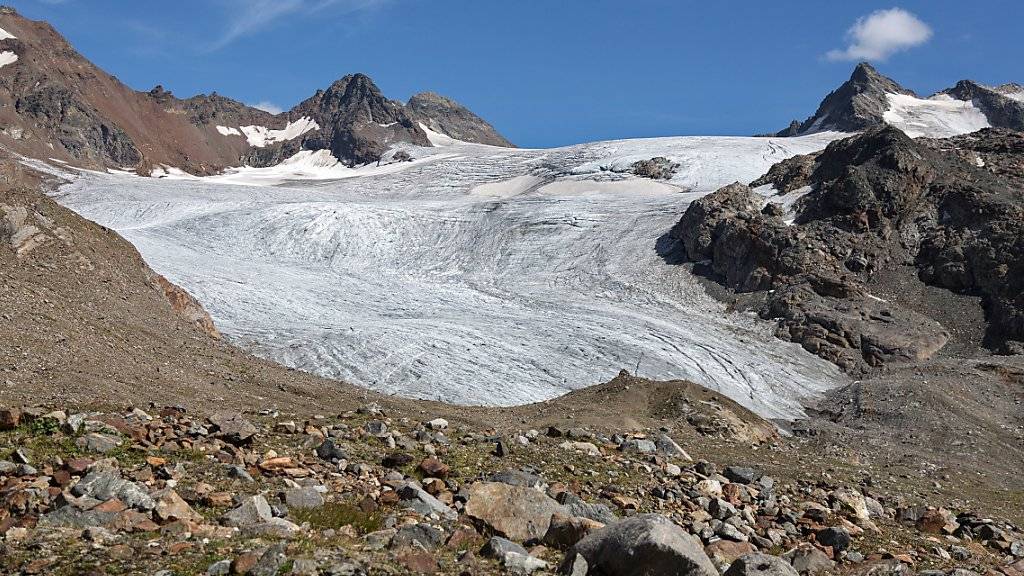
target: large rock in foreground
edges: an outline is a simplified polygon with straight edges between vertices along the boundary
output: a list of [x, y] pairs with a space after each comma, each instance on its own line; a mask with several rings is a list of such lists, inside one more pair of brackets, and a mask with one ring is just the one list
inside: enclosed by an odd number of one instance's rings
[[519, 542], [543, 539], [549, 528], [552, 516], [556, 514], [568, 515], [563, 506], [543, 493], [535, 489], [521, 486], [513, 486], [501, 483], [482, 482], [472, 485], [469, 489], [469, 495], [465, 508], [465, 514], [483, 527], [487, 532]]
[[667, 518], [656, 514], [646, 514], [623, 520], [592, 533], [569, 550], [560, 571], [564, 574], [584, 574], [608, 576], [649, 576], [670, 574], [681, 576], [718, 576], [718, 572], [704, 550], [700, 541]]

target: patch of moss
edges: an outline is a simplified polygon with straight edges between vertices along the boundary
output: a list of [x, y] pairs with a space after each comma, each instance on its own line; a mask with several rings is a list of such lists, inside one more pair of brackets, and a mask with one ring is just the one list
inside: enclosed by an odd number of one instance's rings
[[367, 513], [355, 506], [345, 503], [330, 502], [319, 508], [309, 509], [291, 509], [291, 515], [299, 524], [308, 523], [313, 527], [321, 530], [332, 529], [336, 530], [346, 526], [351, 526], [360, 534], [366, 534], [380, 530], [382, 526], [382, 519], [377, 513]]

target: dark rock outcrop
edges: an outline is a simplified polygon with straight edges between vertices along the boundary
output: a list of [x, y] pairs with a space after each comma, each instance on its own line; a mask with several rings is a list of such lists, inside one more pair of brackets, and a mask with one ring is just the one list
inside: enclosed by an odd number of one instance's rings
[[135, 166], [141, 159], [141, 154], [130, 137], [120, 128], [103, 118], [95, 108], [81, 101], [75, 93], [57, 84], [47, 83], [34, 87], [15, 101], [15, 111], [33, 120], [36, 128], [40, 128], [53, 135], [58, 142], [76, 159], [111, 163], [117, 166]]
[[647, 160], [642, 160], [635, 162], [631, 165], [631, 172], [637, 176], [658, 180], [669, 180], [673, 177], [680, 167], [679, 163], [674, 162], [667, 158], [658, 156]]
[[431, 92], [424, 92], [412, 96], [406, 106], [412, 117], [432, 130], [443, 133], [458, 140], [503, 147], [514, 147], [511, 143], [497, 132], [495, 128], [461, 104], [444, 96]]
[[693, 203], [670, 233], [691, 261], [708, 261], [711, 274], [738, 292], [765, 292], [761, 316], [779, 320], [778, 336], [801, 343], [805, 348], [850, 370], [896, 360], [920, 361], [933, 355], [948, 341], [948, 332], [934, 320], [907, 307], [893, 305], [871, 294], [871, 281], [876, 272], [907, 267], [917, 270], [922, 282], [983, 298], [988, 324], [987, 344], [995, 347], [1024, 338], [1024, 190], [1022, 186], [1024, 134], [990, 129], [948, 140], [913, 140], [895, 128], [883, 127], [829, 145], [819, 156], [793, 159], [777, 165], [757, 183], [771, 183], [786, 190], [811, 185], [811, 191], [797, 203], [795, 223], [787, 226], [776, 209], [745, 185], [733, 184]]

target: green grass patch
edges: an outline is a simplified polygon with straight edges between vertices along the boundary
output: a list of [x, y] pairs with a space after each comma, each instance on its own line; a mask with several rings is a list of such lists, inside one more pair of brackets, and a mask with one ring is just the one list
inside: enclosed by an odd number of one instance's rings
[[346, 526], [351, 526], [360, 534], [366, 534], [378, 531], [382, 526], [382, 519], [377, 513], [366, 513], [359, 508], [350, 504], [330, 502], [319, 508], [311, 509], [294, 509], [290, 511], [291, 515], [299, 524], [308, 523], [313, 527], [321, 530], [332, 529], [336, 530]]

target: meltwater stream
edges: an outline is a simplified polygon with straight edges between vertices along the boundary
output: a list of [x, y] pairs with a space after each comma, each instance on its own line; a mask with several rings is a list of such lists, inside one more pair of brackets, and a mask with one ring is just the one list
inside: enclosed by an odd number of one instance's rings
[[[733, 181], [749, 181], [786, 156], [822, 148], [835, 134], [791, 139], [723, 138], [679, 138], [598, 143], [553, 150], [509, 150], [455, 143], [445, 148], [413, 149], [417, 162], [347, 174], [342, 179], [298, 182], [272, 170], [243, 170], [228, 180], [143, 178], [122, 174], [81, 173], [59, 191], [58, 200], [86, 217], [118, 231], [138, 248], [152, 267], [191, 292], [206, 306], [220, 330], [234, 343], [283, 364], [395, 394], [466, 404], [510, 405], [542, 400], [609, 379], [623, 367], [654, 379], [686, 378], [724, 393], [767, 418], [792, 418], [801, 415], [800, 400], [841, 383], [836, 368], [795, 346], [773, 338], [770, 325], [729, 311], [708, 296], [686, 269], [665, 263], [655, 249], [656, 240], [671, 228], [693, 198]], [[654, 155], [669, 156], [683, 165], [671, 182], [656, 182], [614, 174], [611, 169]]]

